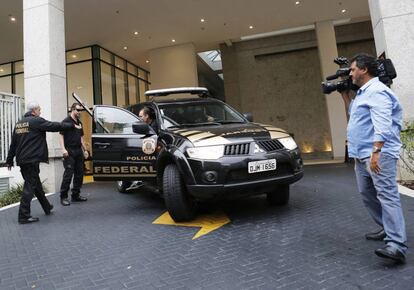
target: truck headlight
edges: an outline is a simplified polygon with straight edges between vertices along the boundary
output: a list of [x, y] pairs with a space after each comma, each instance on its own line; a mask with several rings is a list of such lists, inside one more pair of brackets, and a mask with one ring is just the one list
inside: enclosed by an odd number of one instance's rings
[[224, 145], [219, 145], [215, 146], [210, 146], [200, 147], [188, 148], [186, 151], [190, 158], [201, 159], [214, 160], [219, 158], [223, 156], [224, 154]]
[[285, 138], [278, 139], [278, 140], [286, 149], [291, 150], [298, 148], [296, 143], [292, 137], [287, 137]]

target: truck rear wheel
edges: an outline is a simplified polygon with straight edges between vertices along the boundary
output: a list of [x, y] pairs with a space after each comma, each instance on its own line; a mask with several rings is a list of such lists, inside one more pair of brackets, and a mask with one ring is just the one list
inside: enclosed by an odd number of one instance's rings
[[117, 188], [120, 193], [128, 193], [128, 191], [126, 189], [130, 187], [132, 183], [133, 182], [127, 181], [117, 181]]
[[275, 192], [269, 193], [267, 193], [267, 200], [270, 205], [276, 205], [280, 206], [288, 204], [290, 195], [290, 189], [289, 184], [285, 184], [277, 186]]
[[170, 164], [165, 167], [163, 177], [163, 194], [167, 210], [172, 218], [177, 222], [189, 221], [193, 219], [195, 215], [196, 209], [196, 203], [194, 199], [189, 195], [184, 184], [183, 180], [177, 167], [175, 164]]

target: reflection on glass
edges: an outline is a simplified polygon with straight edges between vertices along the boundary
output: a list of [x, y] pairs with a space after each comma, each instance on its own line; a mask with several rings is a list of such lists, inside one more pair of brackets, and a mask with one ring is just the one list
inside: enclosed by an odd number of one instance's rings
[[111, 54], [109, 52], [102, 48], [100, 48], [100, 56], [101, 60], [103, 60], [109, 63], [112, 63], [111, 56]]
[[122, 107], [123, 105], [124, 107], [126, 103], [125, 96], [125, 85], [124, 72], [116, 68], [115, 73], [116, 84], [117, 104], [115, 105]]
[[73, 99], [72, 94], [74, 92], [79, 95], [88, 107], [92, 107], [94, 103], [93, 96], [92, 66], [92, 61], [68, 65], [67, 68], [67, 74], [68, 96], [68, 108], [73, 104], [75, 100]]
[[137, 67], [132, 64], [128, 62], [127, 65], [127, 67], [128, 73], [133, 74], [135, 77], [137, 74]]
[[120, 69], [125, 70], [126, 70], [125, 64], [126, 66], [126, 64], [124, 60], [116, 56], [115, 57], [115, 66]]
[[139, 98], [137, 101], [137, 88], [136, 86], [137, 82], [137, 78], [130, 75], [128, 75], [128, 79], [129, 97], [129, 104], [131, 105], [135, 104], [139, 102]]
[[105, 63], [101, 62], [101, 76], [102, 96], [102, 104], [109, 105], [113, 105], [112, 90], [111, 66]]
[[145, 102], [146, 100], [145, 92], [146, 90], [145, 86], [145, 82], [141, 80], [139, 80], [139, 86], [140, 98], [140, 102]]
[[24, 75], [25, 74], [21, 73], [14, 76], [15, 78], [15, 94], [22, 96], [24, 96]]
[[15, 73], [19, 73], [24, 71], [24, 65], [23, 61], [19, 61], [19, 62], [14, 63], [14, 71]]
[[116, 108], [98, 107], [95, 112], [98, 122], [101, 126], [96, 126], [97, 133], [104, 133], [119, 134], [132, 133], [132, 124], [139, 121], [137, 117], [128, 111]]
[[147, 78], [146, 72], [144, 70], [140, 69], [138, 69], [138, 76], [143, 79], [146, 80]]
[[12, 93], [12, 87], [11, 76], [6, 76], [8, 77], [0, 77], [0, 92], [11, 93]]
[[66, 52], [66, 60], [67, 64], [80, 61], [87, 60], [92, 58], [91, 53], [91, 47], [81, 49], [73, 50]]
[[4, 64], [0, 65], [0, 76], [8, 75], [11, 74], [11, 63], [6, 63], [8, 64]]

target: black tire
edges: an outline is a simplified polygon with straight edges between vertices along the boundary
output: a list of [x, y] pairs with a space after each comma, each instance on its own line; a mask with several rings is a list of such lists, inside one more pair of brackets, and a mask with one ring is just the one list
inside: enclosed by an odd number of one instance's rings
[[280, 206], [288, 204], [290, 195], [290, 189], [289, 184], [283, 184], [285, 185], [280, 185], [276, 188], [275, 192], [269, 193], [267, 193], [267, 200], [270, 205], [275, 205]]
[[120, 193], [128, 193], [128, 191], [126, 189], [130, 187], [132, 183], [133, 182], [127, 181], [117, 181], [117, 188]]
[[194, 199], [188, 194], [184, 184], [183, 180], [177, 167], [175, 164], [170, 164], [165, 167], [163, 177], [163, 194], [166, 207], [171, 217], [177, 222], [189, 221], [193, 219], [195, 215], [196, 209], [196, 203]]

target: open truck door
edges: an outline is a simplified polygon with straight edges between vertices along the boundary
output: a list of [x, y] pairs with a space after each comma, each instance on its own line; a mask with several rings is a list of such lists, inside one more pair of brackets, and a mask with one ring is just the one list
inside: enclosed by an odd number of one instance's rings
[[144, 181], [148, 178], [153, 179], [156, 175], [155, 164], [157, 157], [157, 144], [158, 138], [154, 131], [134, 114], [120, 107], [103, 105], [95, 105], [91, 111], [74, 92], [73, 96], [80, 105], [91, 115], [93, 122], [92, 144], [93, 158], [93, 172], [94, 180], [105, 180], [110, 181], [130, 180], [128, 181], [140, 180]]

